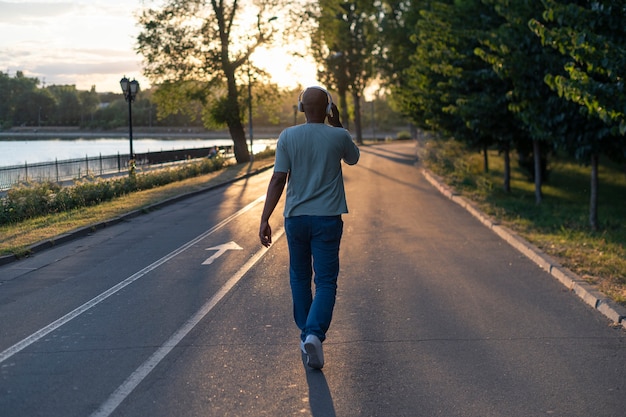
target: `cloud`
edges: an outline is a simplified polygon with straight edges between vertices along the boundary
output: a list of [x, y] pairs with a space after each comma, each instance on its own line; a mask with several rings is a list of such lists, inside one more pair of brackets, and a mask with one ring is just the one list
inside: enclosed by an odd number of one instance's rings
[[102, 49], [70, 48], [45, 50], [32, 48], [25, 50], [0, 50], [0, 61], [3, 66], [0, 71], [7, 71], [11, 77], [18, 71], [22, 71], [28, 77], [38, 78], [44, 85], [76, 85], [77, 89], [85, 90], [90, 89], [92, 85], [97, 85], [97, 91], [116, 91], [119, 87], [119, 79], [124, 75], [140, 80], [143, 86], [148, 86], [148, 81], [141, 77], [141, 57], [136, 55], [133, 51], [123, 51], [111, 49]]
[[141, 0], [28, 0], [24, 2], [14, 2], [0, 0], [0, 71], [13, 75], [17, 71], [23, 71], [26, 76], [38, 78], [48, 84], [72, 84], [83, 90], [97, 84], [98, 91], [109, 91], [119, 89], [119, 80], [123, 74], [139, 77], [141, 70], [141, 58], [133, 49], [136, 36], [136, 26], [132, 14]]
[[41, 20], [53, 19], [60, 16], [73, 13], [76, 8], [75, 4], [68, 2], [55, 3], [33, 2], [21, 2], [17, 3], [0, 1], [0, 23], [14, 25], [29, 25], [36, 24]]
[[135, 70], [139, 69], [139, 61], [101, 61], [103, 62], [85, 63], [61, 62], [40, 65], [32, 68], [33, 73], [46, 74], [51, 76], [68, 75], [78, 75], [121, 74], [125, 71]]

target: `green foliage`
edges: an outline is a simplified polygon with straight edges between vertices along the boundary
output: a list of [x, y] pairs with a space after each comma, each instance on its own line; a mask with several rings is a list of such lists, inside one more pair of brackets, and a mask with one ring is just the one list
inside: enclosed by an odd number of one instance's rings
[[[393, 89], [395, 100], [404, 113], [423, 129], [462, 141], [472, 148], [485, 150], [493, 145], [503, 152], [507, 162], [510, 149], [517, 149], [519, 153], [533, 163], [536, 203], [541, 203], [542, 162], [552, 149], [565, 149], [580, 161], [596, 166], [600, 154], [604, 152], [620, 162], [626, 160], [626, 144], [612, 127], [621, 126], [626, 102], [622, 77], [625, 59], [623, 15], [626, 11], [613, 1], [578, 1], [563, 5], [554, 0], [513, 1], [509, 0], [459, 0], [455, 1], [435, 1], [415, 6], [420, 10], [411, 39], [415, 47], [403, 72], [404, 83]], [[591, 191], [590, 222], [595, 225], [595, 196], [598, 192], [594, 187]], [[595, 115], [609, 127], [591, 119], [589, 115]], [[580, 112], [582, 104], [587, 111]], [[505, 190], [509, 181], [505, 178]], [[394, 5], [401, 8], [402, 2]], [[573, 4], [584, 4], [587, 8]]]
[[80, 104], [78, 93], [74, 85], [68, 86], [52, 85], [54, 86], [47, 87], [57, 103], [55, 115], [53, 117], [56, 125], [67, 126], [78, 125], [80, 121], [81, 103]]
[[275, 153], [275, 149], [273, 149], [269, 147], [266, 148], [266, 149], [262, 151], [255, 154], [254, 157], [257, 159], [264, 159], [274, 157]]
[[216, 100], [214, 105], [209, 110], [208, 115], [213, 123], [222, 124], [222, 125], [232, 123], [234, 118], [241, 120], [243, 112], [243, 108], [235, 102], [227, 97], [221, 97]]
[[544, 78], [549, 72], [558, 72], [564, 61], [551, 50], [543, 48], [540, 41], [528, 28], [528, 22], [533, 18], [541, 18], [542, 5], [540, 0], [517, 2], [506, 0], [484, 0], [504, 19], [504, 23], [494, 30], [478, 52], [480, 57], [490, 64], [494, 72], [511, 86], [507, 93], [508, 107], [524, 125], [524, 129], [528, 134], [528, 139], [550, 142], [554, 136], [561, 134], [559, 130], [564, 128], [565, 124], [562, 114], [563, 101], [558, 98], [545, 83]]
[[314, 59], [322, 70], [318, 71], [318, 76], [327, 87], [338, 92], [340, 109], [344, 122], [347, 117], [347, 92], [351, 95], [354, 108], [354, 120], [357, 142], [362, 144], [362, 128], [360, 104], [363, 91], [374, 74], [374, 63], [377, 57], [371, 52], [379, 49], [379, 34], [375, 22], [376, 10], [374, 3], [368, 0], [356, 0], [348, 2], [340, 0], [321, 0], [315, 7], [313, 14], [317, 23], [317, 27], [312, 35], [313, 41], [311, 46]]
[[484, 186], [491, 188], [490, 183], [481, 181], [482, 161], [480, 155], [471, 152], [465, 144], [455, 140], [433, 139], [426, 142], [418, 148], [418, 155], [421, 162], [428, 168], [439, 175], [446, 176], [450, 181], [452, 185], [464, 187], [469, 186], [475, 187], [478, 181]]
[[224, 159], [217, 157], [198, 162], [186, 164], [179, 167], [114, 179], [107, 180], [96, 178], [90, 178], [76, 182], [73, 186], [63, 187], [53, 182], [31, 183], [24, 183], [9, 190], [6, 197], [0, 199], [0, 224], [16, 223], [28, 219], [48, 214], [68, 211], [82, 207], [93, 206], [136, 191], [149, 189], [212, 172], [221, 169], [224, 165]]
[[[145, 59], [144, 73], [155, 84], [175, 85], [181, 83], [190, 89], [176, 90], [179, 94], [171, 97], [171, 103], [167, 105], [170, 95], [159, 96], [166, 114], [172, 114], [172, 108], [182, 100], [200, 102], [202, 109], [202, 119], [209, 123], [227, 124], [234, 144], [235, 156], [238, 162], [248, 162], [249, 156], [243, 127], [239, 84], [243, 66], [249, 64], [249, 58], [255, 49], [271, 40], [275, 31], [270, 23], [277, 17], [271, 15], [278, 12], [278, 4], [272, 0], [260, 0], [247, 5], [245, 12], [256, 16], [256, 22], [252, 23], [242, 18], [243, 10], [237, 1], [213, 2], [168, 0], [159, 6], [145, 8], [139, 18], [140, 31], [137, 50]], [[214, 86], [226, 87], [216, 97], [210, 97]]]
[[420, 18], [420, 13], [423, 6], [409, 0], [382, 0], [379, 5], [379, 11], [380, 19], [378, 23], [380, 40], [381, 44], [378, 53], [376, 65], [383, 75], [386, 84], [390, 86], [393, 93], [401, 93], [407, 82], [405, 70], [411, 66], [411, 56], [415, 50], [414, 37], [417, 33], [416, 24]]
[[580, 161], [588, 162], [589, 156], [603, 151], [617, 161], [626, 160], [626, 92], [623, 80], [624, 68], [626, 64], [626, 30], [623, 23], [626, 18], [626, 9], [623, 2], [608, 1], [586, 1], [562, 3], [554, 0], [543, 0], [546, 10], [543, 15], [545, 23], [535, 19], [531, 20], [530, 27], [541, 39], [545, 46], [557, 52], [564, 58], [563, 67], [564, 72], [547, 74], [546, 83], [562, 97], [577, 105], [577, 109], [590, 118], [596, 118], [602, 121], [604, 127], [596, 123], [592, 123], [592, 128], [585, 138], [575, 138], [575, 143], [568, 146]]
[[412, 139], [412, 136], [410, 132], [408, 131], [399, 131], [396, 136], [396, 139], [401, 140], [405, 140]]

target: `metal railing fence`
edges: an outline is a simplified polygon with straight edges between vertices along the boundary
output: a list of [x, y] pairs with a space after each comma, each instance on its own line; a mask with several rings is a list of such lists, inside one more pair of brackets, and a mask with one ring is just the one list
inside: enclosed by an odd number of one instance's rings
[[[0, 167], [0, 191], [6, 191], [17, 184], [28, 181], [37, 182], [52, 181], [58, 183], [79, 179], [88, 176], [102, 176], [119, 174], [128, 172], [129, 155], [116, 155], [88, 157], [78, 159], [58, 160], [51, 162], [46, 162]], [[152, 152], [136, 154], [135, 164], [137, 168], [174, 162], [208, 157], [215, 148], [198, 148], [194, 149]], [[217, 149], [225, 152], [224, 147]]]

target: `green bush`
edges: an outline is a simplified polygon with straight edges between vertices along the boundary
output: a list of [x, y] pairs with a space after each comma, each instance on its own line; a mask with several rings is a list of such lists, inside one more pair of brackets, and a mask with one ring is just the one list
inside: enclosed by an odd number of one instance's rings
[[266, 149], [254, 155], [254, 158], [259, 159], [263, 159], [273, 157], [275, 156], [275, 149], [273, 149], [268, 146]]
[[82, 207], [93, 206], [136, 191], [150, 189], [185, 179], [209, 173], [220, 169], [224, 166], [225, 160], [218, 157], [163, 170], [138, 174], [126, 177], [106, 180], [100, 178], [88, 177], [65, 188], [51, 181], [38, 183], [32, 182], [19, 184], [8, 191], [7, 195], [0, 200], [0, 224], [16, 223], [28, 219], [48, 214], [62, 212]]
[[412, 139], [411, 133], [408, 131], [399, 131], [396, 136], [396, 139], [401, 140]]

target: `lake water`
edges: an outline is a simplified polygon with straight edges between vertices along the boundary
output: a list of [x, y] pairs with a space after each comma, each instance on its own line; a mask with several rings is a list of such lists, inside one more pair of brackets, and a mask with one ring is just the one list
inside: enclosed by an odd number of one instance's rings
[[[74, 139], [48, 138], [37, 139], [31, 138], [20, 138], [10, 139], [2, 138], [0, 142], [0, 166], [9, 166], [68, 159], [114, 155], [127, 155], [130, 150], [129, 138], [78, 138]], [[133, 140], [133, 148], [135, 153], [175, 150], [201, 148], [215, 146], [232, 146], [232, 139], [157, 139], [142, 138]], [[262, 151], [268, 146], [275, 144], [275, 139], [254, 139], [253, 144], [255, 154]]]

